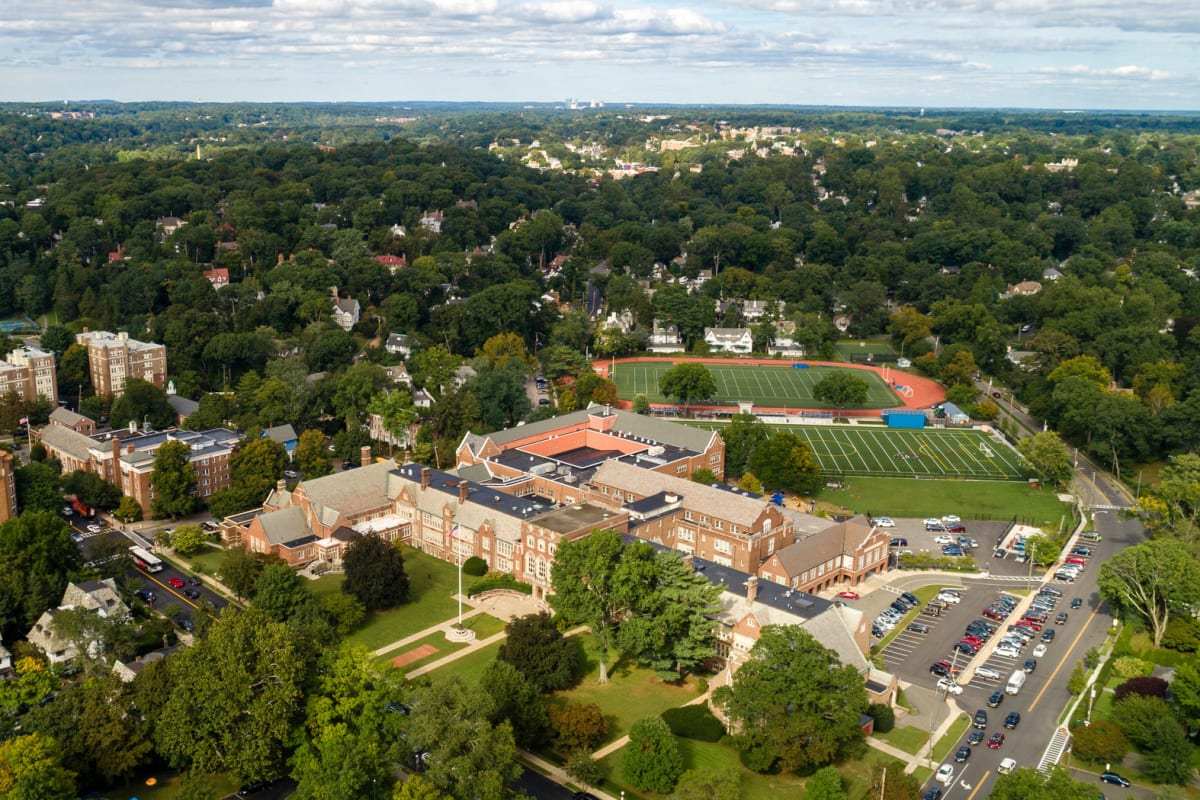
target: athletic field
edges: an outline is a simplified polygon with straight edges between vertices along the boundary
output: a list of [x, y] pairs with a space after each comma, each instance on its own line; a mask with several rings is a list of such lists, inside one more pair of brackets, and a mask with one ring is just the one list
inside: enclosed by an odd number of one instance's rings
[[[852, 475], [932, 478], [967, 478], [997, 480], [1023, 480], [1027, 475], [1019, 455], [1009, 446], [978, 430], [910, 429], [892, 429], [880, 426], [838, 425], [770, 425], [775, 429], [786, 429], [807, 440], [825, 475], [831, 478]], [[724, 425], [716, 423], [708, 423], [703, 426], [720, 431]]]
[[[831, 408], [828, 404], [814, 399], [811, 387], [840, 367], [812, 366], [802, 369], [791, 367], [788, 361], [777, 366], [706, 364], [714, 379], [717, 389], [715, 397], [705, 400], [704, 404], [735, 405], [740, 401], [751, 402], [760, 407], [781, 408]], [[674, 365], [668, 361], [617, 363], [613, 377], [620, 398], [631, 401], [637, 393], [645, 393], [651, 403], [670, 403], [676, 400], [662, 395], [659, 390], [658, 378]], [[869, 370], [852, 370], [854, 375], [866, 381], [869, 387], [867, 403], [860, 408], [889, 408], [902, 405], [903, 401], [892, 391], [878, 374]]]

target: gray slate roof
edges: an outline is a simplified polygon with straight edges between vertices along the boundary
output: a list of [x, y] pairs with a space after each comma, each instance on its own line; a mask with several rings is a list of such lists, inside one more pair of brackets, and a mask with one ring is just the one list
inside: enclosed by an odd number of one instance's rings
[[327, 509], [334, 509], [349, 517], [388, 504], [387, 486], [389, 473], [396, 468], [396, 463], [390, 459], [322, 477], [302, 484], [304, 491], [315, 506], [323, 512]]
[[70, 410], [64, 407], [57, 407], [49, 416], [50, 421], [70, 427], [72, 427], [82, 421], [91, 421], [90, 418]]
[[54, 447], [84, 461], [88, 460], [90, 456], [90, 448], [96, 444], [95, 440], [70, 428], [57, 425], [47, 425], [41, 431], [41, 436], [44, 443]]

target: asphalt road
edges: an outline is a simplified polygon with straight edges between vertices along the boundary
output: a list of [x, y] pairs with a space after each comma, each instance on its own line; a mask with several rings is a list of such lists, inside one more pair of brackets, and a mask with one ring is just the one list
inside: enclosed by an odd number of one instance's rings
[[[1072, 584], [1055, 584], [1065, 595], [1054, 611], [1065, 610], [1071, 615], [1066, 625], [1052, 625], [1057, 635], [1017, 696], [1006, 695], [998, 708], [986, 709], [987, 696], [1005, 683], [1010, 672], [1020, 668], [1035, 644], [1028, 645], [1017, 660], [989, 655], [984, 663], [1002, 673], [1000, 680], [964, 675], [963, 693], [955, 698], [959, 706], [970, 715], [977, 709], [989, 710], [987, 737], [999, 730], [1007, 735], [1004, 744], [996, 751], [977, 745], [966, 763], [954, 764], [952, 755], [968, 734], [952, 747], [947, 761], [955, 766], [955, 773], [943, 796], [948, 800], [987, 797], [995, 780], [1000, 759], [1013, 757], [1019, 766], [1037, 766], [1057, 726], [1059, 716], [1071, 698], [1066, 686], [1072, 671], [1089, 647], [1100, 647], [1114, 619], [1097, 594], [1096, 577], [1100, 564], [1118, 551], [1144, 539], [1144, 528], [1135, 520], [1121, 519], [1115, 512], [1097, 512], [1095, 528], [1103, 535], [1102, 541], [1093, 545], [1094, 553], [1085, 572]], [[962, 602], [938, 618], [921, 615], [915, 618], [930, 625], [931, 632], [922, 638], [905, 632], [896, 638], [883, 653], [887, 666], [908, 681], [932, 688], [938, 679], [927, 671], [930, 663], [943, 657], [950, 661], [951, 648], [969, 621], [978, 617], [990, 600], [1006, 587], [1023, 590], [1025, 583], [966, 579]], [[1111, 800], [1128, 797], [1152, 797], [1152, 791], [1104, 786], [1104, 794]], [[1022, 714], [1017, 729], [1005, 731], [1000, 726], [1006, 714], [1015, 710]], [[1115, 506], [1122, 502], [1118, 493], [1096, 481], [1097, 492]], [[1082, 608], [1071, 612], [1068, 605], [1074, 596], [1084, 600]], [[970, 657], [959, 655], [959, 663], [966, 663]], [[882, 606], [888, 602], [886, 595], [877, 602]], [[990, 653], [994, 645], [987, 643], [984, 651]]]

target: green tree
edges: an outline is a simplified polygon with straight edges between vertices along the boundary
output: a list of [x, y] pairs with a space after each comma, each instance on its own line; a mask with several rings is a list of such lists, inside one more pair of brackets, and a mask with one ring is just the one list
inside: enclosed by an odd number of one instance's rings
[[604, 777], [604, 769], [600, 762], [585, 752], [576, 752], [569, 757], [564, 766], [564, 771], [573, 779], [586, 788], [600, 783]]
[[0, 709], [12, 716], [16, 716], [21, 710], [37, 704], [52, 693], [58, 685], [58, 680], [47, 668], [44, 662], [36, 658], [27, 656], [17, 660], [14, 665], [15, 678], [0, 684]]
[[1071, 694], [1077, 695], [1083, 692], [1087, 686], [1087, 671], [1082, 661], [1076, 663], [1069, 679], [1068, 689]]
[[479, 687], [491, 702], [489, 719], [494, 725], [506, 720], [511, 724], [513, 739], [519, 747], [528, 748], [541, 744], [549, 726], [549, 720], [545, 706], [538, 695], [538, 689], [525, 675], [508, 662], [495, 660], [486, 667], [480, 681]]
[[[417, 421], [418, 416], [414, 408], [411, 392], [403, 388], [395, 388], [376, 395], [367, 408], [368, 413], [379, 415], [384, 429], [393, 439], [405, 447], [408, 443], [410, 427]], [[389, 441], [389, 454], [393, 445]]]
[[409, 594], [409, 579], [405, 571], [402, 555], [396, 547], [375, 536], [366, 535], [355, 538], [346, 549], [343, 559], [345, 579], [342, 585], [342, 591], [356, 598], [369, 610], [387, 609], [408, 601]]
[[77, 544], [71, 539], [69, 526], [55, 513], [47, 511], [27, 511], [20, 516], [0, 524], [0, 632], [8, 642], [22, 638], [44, 611], [57, 607], [66, 588], [68, 576], [75, 574], [83, 565]]
[[221, 561], [219, 574], [222, 582], [230, 588], [239, 599], [249, 597], [253, 594], [255, 585], [263, 569], [263, 562], [243, 545], [237, 545], [226, 549]]
[[1154, 696], [1130, 695], [1113, 705], [1113, 712], [1109, 718], [1119, 728], [1129, 742], [1139, 748], [1146, 750], [1152, 749], [1168, 723], [1172, 725], [1178, 725], [1175, 716], [1171, 708], [1163, 698]]
[[73, 494], [83, 503], [91, 507], [107, 511], [111, 511], [119, 505], [121, 493], [117, 487], [109, 483], [96, 473], [77, 470], [63, 479], [63, 487], [66, 492]]
[[434, 784], [418, 774], [410, 774], [404, 782], [396, 784], [392, 800], [451, 800], [450, 795], [443, 794]]
[[1095, 720], [1089, 724], [1075, 729], [1073, 733], [1072, 751], [1078, 758], [1098, 764], [1121, 761], [1127, 752], [1128, 746], [1125, 736], [1117, 726], [1105, 720]]
[[817, 770], [805, 785], [805, 800], [848, 800], [848, 796], [843, 786], [841, 775], [835, 767], [829, 766]]
[[127, 524], [141, 520], [143, 515], [143, 510], [140, 503], [133, 498], [123, 494], [113, 515]]
[[462, 359], [452, 353], [442, 344], [420, 350], [405, 362], [415, 385], [426, 389], [435, 394], [440, 396], [443, 391], [452, 384], [457, 369], [462, 363]]
[[207, 533], [198, 524], [179, 525], [170, 536], [170, 546], [182, 555], [189, 556], [194, 554], [204, 547], [207, 541]]
[[294, 617], [304, 605], [314, 600], [294, 568], [284, 563], [271, 563], [264, 566], [254, 585], [253, 606], [274, 622], [284, 622]]
[[1179, 664], [1176, 668], [1175, 676], [1172, 685], [1172, 694], [1175, 705], [1181, 719], [1190, 729], [1200, 728], [1200, 663], [1193, 659]]
[[637, 788], [662, 794], [672, 791], [684, 769], [683, 758], [679, 751], [678, 744], [667, 723], [659, 716], [639, 720], [630, 727], [629, 738], [622, 759], [622, 773]]
[[190, 447], [186, 442], [173, 440], [162, 444], [155, 454], [154, 469], [149, 480], [154, 494], [150, 505], [157, 516], [175, 518], [188, 515], [194, 511], [198, 503], [194, 493], [198, 484], [194, 466], [190, 462]]
[[337, 380], [332, 402], [335, 412], [344, 419], [347, 432], [360, 424], [373, 398], [389, 384], [389, 380], [381, 366], [367, 362], [360, 362], [351, 367]]
[[834, 370], [814, 385], [812, 390], [814, 398], [836, 408], [859, 407], [866, 403], [869, 389], [869, 385], [866, 381], [847, 370]]
[[716, 392], [716, 384], [711, 372], [702, 364], [695, 362], [680, 362], [673, 366], [659, 377], [659, 390], [664, 396], [676, 398], [684, 407], [684, 414], [692, 400], [705, 400], [713, 397]]
[[63, 767], [56, 743], [38, 734], [15, 737], [0, 743], [0, 795], [9, 800], [69, 800], [76, 797], [75, 774]]
[[707, 485], [718, 482], [718, 477], [712, 470], [705, 467], [697, 468], [690, 477], [693, 482]]
[[1162, 716], [1154, 726], [1153, 740], [1142, 766], [1144, 774], [1155, 782], [1185, 785], [1189, 783], [1195, 771], [1191, 764], [1194, 749], [1185, 731], [1175, 719]]
[[788, 431], [778, 431], [754, 449], [747, 466], [766, 488], [788, 490], [801, 494], [811, 493], [821, 484], [822, 478], [820, 467], [809, 446], [803, 439]]
[[738, 800], [741, 796], [739, 777], [731, 771], [700, 768], [694, 768], [683, 773], [677, 782], [672, 800]]
[[110, 412], [110, 422], [114, 428], [127, 427], [131, 422], [141, 427], [146, 420], [155, 428], [160, 429], [171, 427], [176, 419], [176, 413], [167, 401], [166, 392], [154, 384], [133, 377], [127, 379], [121, 396], [114, 400]]
[[1035, 473], [1043, 483], [1052, 488], [1064, 488], [1070, 483], [1073, 473], [1072, 459], [1069, 449], [1055, 431], [1045, 431], [1021, 439], [1018, 443], [1018, 450], [1026, 459]]
[[644, 578], [654, 573], [653, 550], [647, 545], [637, 543], [626, 547], [617, 531], [596, 531], [582, 539], [561, 542], [552, 567], [551, 578], [554, 593], [549, 600], [554, 608], [573, 624], [589, 624], [599, 652], [601, 684], [608, 681], [608, 651], [612, 645], [618, 623], [628, 617], [629, 610], [638, 607], [649, 588]]
[[577, 682], [580, 665], [580, 653], [573, 643], [565, 638], [546, 611], [515, 618], [506, 625], [506, 636], [497, 653], [497, 659], [510, 664], [522, 672], [539, 692], [559, 691], [570, 687]]
[[330, 621], [339, 636], [347, 636], [357, 628], [365, 620], [366, 612], [365, 606], [355, 598], [343, 593], [323, 594], [319, 599], [319, 605]]
[[1095, 800], [1097, 793], [1094, 782], [1085, 782], [1073, 779], [1066, 769], [1060, 767], [1052, 770], [1049, 777], [1033, 767], [1028, 767], [1015, 770], [1008, 774], [998, 776], [989, 800]]
[[1151, 633], [1155, 646], [1159, 646], [1172, 612], [1190, 607], [1200, 601], [1200, 561], [1191, 547], [1176, 539], [1162, 538], [1144, 542], [1120, 551], [1101, 566], [1098, 583], [1102, 596], [1120, 612], [1146, 624]]
[[921, 797], [920, 784], [916, 778], [912, 775], [904, 773], [902, 769], [877, 764], [872, 769], [868, 792], [867, 796], [881, 800], [917, 800]]
[[749, 755], [756, 768], [764, 770], [775, 764], [790, 772], [830, 763], [844, 747], [863, 738], [858, 717], [868, 709], [867, 693], [855, 668], [841, 664], [836, 653], [820, 644], [800, 626], [764, 626], [747, 662], [735, 674], [732, 686], [718, 687], [713, 697], [740, 731], [735, 738], [738, 747]]
[[273, 778], [283, 774], [285, 754], [300, 720], [305, 683], [309, 674], [309, 655], [300, 646], [297, 634], [284, 624], [272, 622], [257, 610], [242, 610], [226, 607], [219, 625], [215, 625], [194, 646], [172, 656], [171, 688], [155, 728], [157, 750], [175, 766], [201, 773], [225, 772], [240, 781], [255, 778]]
[[15, 479], [18, 505], [21, 510], [27, 512], [54, 512], [61, 508], [64, 500], [57, 471], [47, 464], [34, 462], [20, 467], [15, 471]]
[[734, 476], [741, 475], [745, 469], [751, 455], [758, 446], [770, 438], [771, 431], [760, 418], [752, 414], [736, 414], [720, 432], [721, 437], [725, 444], [725, 474]]
[[650, 409], [650, 404], [646, 394], [642, 392], [638, 392], [635, 396], [632, 402], [632, 410], [638, 414], [645, 415], [649, 413]]
[[744, 472], [738, 482], [738, 488], [743, 490], [760, 494], [764, 492], [764, 487], [761, 481], [752, 472]]
[[313, 479], [327, 475], [332, 472], [332, 460], [328, 452], [322, 432], [318, 429], [309, 429], [300, 434], [295, 451], [295, 460], [303, 477], [307, 479]]

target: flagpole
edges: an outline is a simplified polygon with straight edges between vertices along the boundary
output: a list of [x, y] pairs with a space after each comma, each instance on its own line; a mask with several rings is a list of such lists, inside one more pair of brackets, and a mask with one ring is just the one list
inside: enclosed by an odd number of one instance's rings
[[456, 542], [456, 550], [459, 550], [457, 562], [458, 562], [458, 626], [461, 630], [463, 623], [462, 600], [462, 555]]

